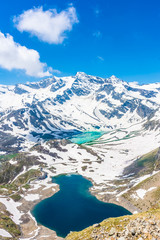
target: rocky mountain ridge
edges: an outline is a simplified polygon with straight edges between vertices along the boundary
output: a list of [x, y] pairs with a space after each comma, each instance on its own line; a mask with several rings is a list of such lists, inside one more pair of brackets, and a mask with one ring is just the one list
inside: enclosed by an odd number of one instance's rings
[[127, 83], [113, 76], [105, 79], [78, 72], [75, 76], [59, 78], [55, 77], [42, 80], [40, 82], [21, 84], [10, 86], [0, 85], [0, 140], [0, 145], [1, 151], [7, 151], [6, 145], [13, 151], [22, 149], [26, 149], [42, 138], [66, 138], [79, 131], [90, 131], [101, 130], [106, 131], [114, 129], [125, 128], [137, 123], [153, 125], [147, 122], [154, 120], [155, 129], [159, 123], [159, 119], [160, 113], [159, 109], [160, 105], [160, 83], [139, 86], [137, 83]]

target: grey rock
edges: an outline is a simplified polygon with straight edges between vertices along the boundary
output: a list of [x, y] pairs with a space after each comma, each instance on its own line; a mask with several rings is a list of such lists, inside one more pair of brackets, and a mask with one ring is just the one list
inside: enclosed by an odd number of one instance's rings
[[109, 236], [111, 236], [115, 234], [116, 233], [116, 229], [113, 227], [112, 227], [109, 233]]
[[97, 223], [92, 226], [94, 227], [98, 227], [102, 226], [98, 223]]

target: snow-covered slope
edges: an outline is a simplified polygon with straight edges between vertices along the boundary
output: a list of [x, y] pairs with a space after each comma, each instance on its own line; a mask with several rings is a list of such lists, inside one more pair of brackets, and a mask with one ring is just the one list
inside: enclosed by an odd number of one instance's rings
[[[132, 187], [149, 177], [153, 176], [160, 171], [159, 157], [160, 151], [160, 83], [145, 85], [141, 86], [135, 83], [127, 83], [113, 76], [106, 79], [88, 75], [84, 73], [77, 73], [76, 76], [59, 78], [55, 77], [46, 79], [39, 82], [8, 86], [0, 85], [0, 155], [6, 155], [1, 158], [1, 184], [5, 184], [3, 189], [0, 201], [5, 209], [10, 212], [10, 216], [13, 221], [18, 224], [22, 223], [21, 230], [30, 229], [29, 225], [34, 223], [28, 210], [36, 200], [41, 199], [57, 191], [58, 187], [51, 181], [52, 177], [61, 174], [67, 174], [78, 173], [91, 180], [93, 185], [90, 189], [93, 194], [103, 201], [113, 201], [126, 207], [123, 195]], [[103, 131], [101, 137], [83, 145], [79, 145], [63, 138], [74, 137], [72, 136], [79, 131]], [[15, 183], [18, 179], [25, 179], [24, 174], [27, 174], [27, 181], [30, 185], [29, 189], [23, 187], [24, 184], [20, 185], [21, 180], [18, 181], [18, 187], [19, 191], [12, 189], [12, 197], [20, 195], [21, 199], [15, 203], [11, 197], [10, 189], [8, 183]], [[26, 239], [40, 239], [45, 230], [36, 224], [35, 229], [31, 228], [31, 232], [24, 231], [21, 235]], [[40, 178], [31, 182], [28, 178], [30, 169], [38, 171], [36, 176], [43, 174]], [[6, 154], [16, 152], [20, 150], [24, 153], [12, 154]], [[86, 136], [94, 133], [83, 133], [82, 135]], [[52, 139], [59, 138], [49, 141], [44, 141], [44, 139]], [[128, 209], [132, 207], [129, 202]], [[152, 164], [147, 164], [149, 160]], [[10, 206], [14, 203], [14, 207]], [[54, 238], [47, 234], [50, 238]]]
[[84, 131], [91, 131], [99, 129], [105, 131], [122, 128], [127, 128], [135, 124], [141, 124], [141, 126], [153, 126], [153, 120], [155, 129], [158, 125], [160, 114], [159, 110], [160, 102], [160, 83], [145, 85], [141, 86], [135, 83], [127, 83], [113, 76], [106, 79], [88, 75], [84, 73], [78, 72], [75, 76], [59, 78], [55, 77], [43, 80], [39, 82], [23, 84], [19, 84], [14, 86], [10, 86], [0, 85], [0, 150], [6, 150], [4, 146], [10, 146], [10, 149], [25, 147], [30, 146], [30, 142], [35, 142], [41, 136], [56, 136], [63, 137], [75, 130]]

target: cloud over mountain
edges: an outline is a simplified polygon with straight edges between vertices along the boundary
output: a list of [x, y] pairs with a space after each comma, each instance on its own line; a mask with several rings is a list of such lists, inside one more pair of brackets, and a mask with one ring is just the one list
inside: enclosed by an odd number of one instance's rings
[[36, 77], [40, 77], [49, 76], [51, 75], [49, 71], [44, 69], [48, 68], [46, 67], [48, 66], [44, 63], [40, 62], [40, 57], [39, 53], [35, 50], [33, 49], [29, 49], [25, 46], [21, 46], [20, 44], [15, 42], [12, 36], [8, 34], [5, 36], [1, 31], [0, 34], [0, 67], [9, 70], [17, 69], [24, 70], [27, 75]]

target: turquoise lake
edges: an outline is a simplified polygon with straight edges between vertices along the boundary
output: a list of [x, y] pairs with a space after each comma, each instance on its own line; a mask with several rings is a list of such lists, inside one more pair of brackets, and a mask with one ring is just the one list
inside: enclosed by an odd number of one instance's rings
[[106, 203], [97, 200], [97, 198], [90, 194], [89, 189], [92, 185], [90, 181], [84, 178], [80, 175], [61, 175], [53, 178], [53, 182], [54, 182], [60, 185], [60, 191], [51, 197], [44, 200], [37, 204], [32, 210], [32, 215], [36, 218], [37, 222], [55, 231], [58, 236], [64, 237], [71, 231], [79, 231], [89, 226], [99, 222], [109, 217], [116, 217], [126, 215], [130, 215], [131, 213], [122, 207], [114, 204]]
[[86, 132], [80, 133], [71, 138], [70, 137], [70, 141], [77, 144], [81, 144], [93, 141], [97, 139], [102, 136], [105, 132], [99, 131], [88, 131], [90, 132]]

